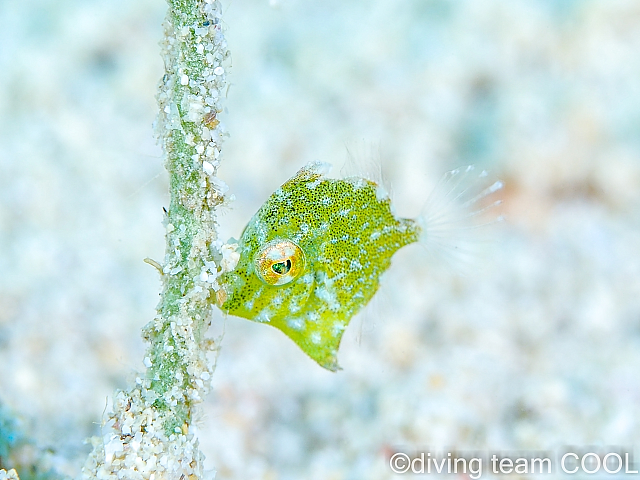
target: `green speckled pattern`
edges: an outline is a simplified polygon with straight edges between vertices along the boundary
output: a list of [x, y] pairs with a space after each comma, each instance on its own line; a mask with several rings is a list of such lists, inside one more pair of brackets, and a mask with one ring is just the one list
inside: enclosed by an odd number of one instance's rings
[[[281, 330], [323, 367], [333, 371], [339, 369], [336, 356], [342, 335], [352, 317], [372, 298], [379, 286], [379, 277], [390, 265], [391, 258], [398, 249], [419, 239], [420, 228], [414, 220], [397, 218], [393, 215], [389, 198], [382, 188], [373, 182], [362, 178], [330, 179], [323, 176], [323, 164], [313, 163], [303, 168], [272, 195], [253, 217], [245, 229], [239, 242], [240, 260], [235, 270], [222, 276], [220, 281], [228, 296], [221, 309], [230, 314], [269, 324]], [[256, 273], [254, 259], [263, 246], [276, 239], [289, 240], [300, 246], [306, 256], [306, 267], [291, 283], [279, 286], [268, 285]]]

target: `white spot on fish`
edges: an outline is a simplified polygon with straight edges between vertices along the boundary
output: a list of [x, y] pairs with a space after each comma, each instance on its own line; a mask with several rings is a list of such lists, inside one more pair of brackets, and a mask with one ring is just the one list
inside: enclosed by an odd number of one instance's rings
[[255, 300], [260, 298], [262, 295], [264, 291], [264, 287], [262, 285], [254, 294], [254, 295], [253, 299]]
[[325, 283], [327, 286], [331, 286], [336, 282], [347, 276], [346, 272], [341, 272], [329, 278], [326, 278]]
[[293, 313], [297, 313], [301, 310], [301, 306], [299, 304], [299, 298], [295, 297], [294, 297], [290, 299], [289, 306], [289, 311]]
[[297, 317], [293, 317], [295, 318], [289, 318], [287, 321], [287, 325], [291, 328], [296, 331], [302, 331], [304, 328], [306, 323], [304, 319]]
[[321, 179], [317, 179], [317, 180], [307, 183], [306, 186], [307, 188], [312, 190], [316, 188], [322, 181]]
[[346, 327], [344, 323], [338, 321], [333, 324], [331, 328], [331, 332], [333, 336], [337, 336], [341, 334], [345, 329]]
[[339, 309], [340, 306], [335, 292], [333, 289], [327, 286], [320, 286], [315, 289], [316, 296], [326, 303], [330, 310], [334, 311]]

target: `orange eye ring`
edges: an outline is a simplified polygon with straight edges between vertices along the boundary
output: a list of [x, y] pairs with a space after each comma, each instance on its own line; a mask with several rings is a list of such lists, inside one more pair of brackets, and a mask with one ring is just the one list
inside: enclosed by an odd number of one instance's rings
[[304, 253], [300, 247], [292, 241], [284, 239], [279, 239], [270, 242], [263, 247], [257, 254], [254, 260], [256, 272], [262, 281], [270, 285], [278, 286], [289, 283], [299, 276], [305, 269], [306, 261]]

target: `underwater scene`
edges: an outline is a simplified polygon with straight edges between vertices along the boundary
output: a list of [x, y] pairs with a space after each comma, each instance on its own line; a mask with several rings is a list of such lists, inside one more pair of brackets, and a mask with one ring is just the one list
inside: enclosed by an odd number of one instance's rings
[[[213, 302], [210, 335], [218, 346], [210, 390], [193, 423], [211, 478], [232, 479], [379, 480], [418, 475], [458, 478], [546, 478], [594, 474], [627, 476], [640, 469], [640, 57], [640, 3], [633, 0], [326, 0], [224, 0], [222, 25], [231, 55], [226, 96], [217, 118], [227, 133], [217, 174], [228, 200], [217, 209], [220, 241], [238, 245], [238, 267], [219, 278], [221, 291]], [[169, 208], [168, 177], [153, 128], [158, 109], [155, 97], [164, 67], [158, 49], [167, 4], [159, 0], [1, 0], [0, 11], [0, 470], [42, 451], [41, 470], [78, 479], [90, 446], [85, 439], [100, 434], [101, 418], [116, 389], [125, 389], [145, 367], [142, 328], [154, 317], [161, 287], [157, 270], [142, 260], [164, 258], [163, 207]]]

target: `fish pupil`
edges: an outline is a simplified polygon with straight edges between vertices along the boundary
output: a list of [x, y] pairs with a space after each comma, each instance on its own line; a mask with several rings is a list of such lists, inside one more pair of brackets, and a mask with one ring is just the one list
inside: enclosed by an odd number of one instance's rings
[[291, 259], [287, 259], [286, 261], [275, 263], [271, 267], [273, 271], [277, 274], [282, 275], [286, 274], [291, 270], [292, 264]]

